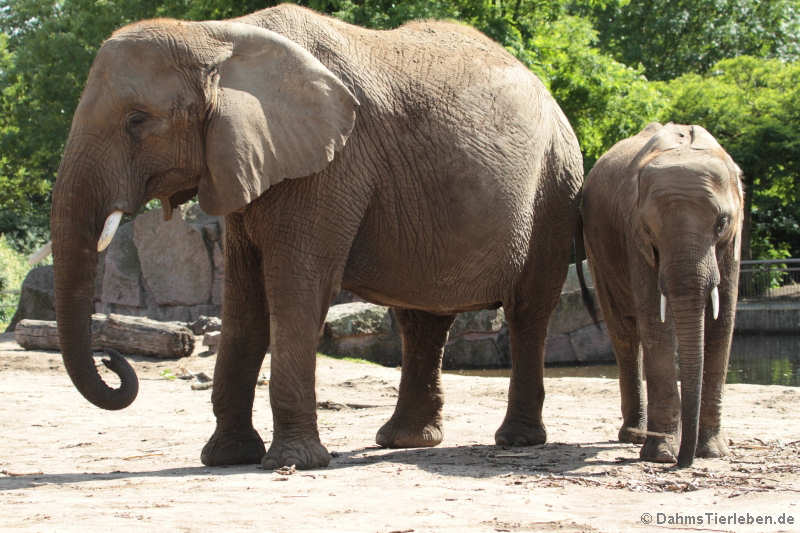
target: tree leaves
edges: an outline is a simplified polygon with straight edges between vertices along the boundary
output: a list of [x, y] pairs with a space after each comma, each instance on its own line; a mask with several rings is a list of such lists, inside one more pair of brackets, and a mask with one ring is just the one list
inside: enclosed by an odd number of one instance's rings
[[[362, 26], [387, 30], [415, 18], [449, 18], [471, 24], [497, 41], [540, 76], [564, 110], [581, 141], [586, 171], [616, 141], [634, 134], [652, 120], [698, 123], [709, 129], [744, 169], [748, 187], [748, 209], [752, 214], [752, 248], [754, 255], [800, 255], [800, 232], [798, 228], [800, 125], [800, 0], [450, 0], [298, 0], [300, 4]], [[0, 233], [10, 233], [17, 241], [47, 230], [50, 195], [71, 119], [92, 60], [102, 41], [117, 27], [138, 19], [160, 16], [194, 19], [217, 19], [237, 16], [280, 3], [272, 0], [140, 0], [0, 0]]]

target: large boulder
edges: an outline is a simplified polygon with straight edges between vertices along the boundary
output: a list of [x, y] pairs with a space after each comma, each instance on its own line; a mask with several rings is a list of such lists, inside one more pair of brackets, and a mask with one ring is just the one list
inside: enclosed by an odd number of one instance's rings
[[575, 264], [570, 264], [559, 302], [550, 319], [545, 351], [545, 362], [550, 363], [575, 363], [610, 362], [614, 361], [613, 351], [597, 300], [588, 265], [584, 260], [582, 267], [589, 291], [592, 296], [600, 323], [595, 325], [585, 306], [581, 294]]
[[22, 284], [19, 303], [16, 311], [6, 331], [13, 331], [17, 323], [24, 319], [55, 320], [54, 297], [54, 277], [52, 264], [33, 268], [27, 275]]
[[393, 316], [388, 308], [364, 302], [352, 302], [329, 307], [319, 348], [324, 353], [335, 356], [361, 358], [389, 366], [395, 366], [401, 363], [401, 341]]
[[142, 272], [138, 252], [133, 237], [134, 225], [129, 223], [120, 227], [105, 254], [103, 261], [103, 274], [100, 301], [110, 304], [133, 307], [141, 307], [143, 303]]
[[[329, 310], [319, 348], [322, 352], [330, 355], [362, 358], [387, 365], [398, 365], [402, 363], [400, 335], [389, 308], [361, 302], [333, 305]], [[570, 364], [614, 361], [614, 356], [604, 323], [594, 324], [584, 305], [574, 264], [570, 268], [559, 303], [550, 318], [545, 349], [545, 362]], [[450, 330], [443, 358], [443, 369], [507, 367], [511, 364], [508, 328], [502, 308], [461, 313], [457, 316]], [[584, 262], [584, 270], [590, 292], [595, 294], [587, 266]]]
[[[171, 221], [163, 221], [161, 209], [147, 212], [120, 227], [109, 248], [99, 256], [95, 292], [95, 312], [149, 317], [154, 320], [192, 322], [202, 315], [220, 316], [224, 282], [224, 255], [222, 246], [225, 229], [221, 219], [207, 215], [194, 205], [176, 211]], [[323, 352], [332, 355], [362, 358], [383, 364], [396, 366], [402, 363], [400, 335], [392, 313], [388, 308], [359, 301], [358, 296], [342, 290], [329, 310], [319, 348]], [[547, 363], [563, 363], [612, 361], [613, 354], [604, 324], [595, 325], [584, 307], [574, 265], [571, 265], [560, 301], [550, 320], [545, 353]], [[508, 329], [502, 309], [469, 312], [459, 314], [450, 330], [443, 359], [445, 369], [504, 367], [511, 365]], [[23, 285], [21, 303], [11, 325], [24, 318], [53, 320], [52, 267], [41, 267], [32, 271]], [[588, 268], [584, 265], [587, 281], [592, 286]]]
[[448, 369], [499, 367], [510, 366], [510, 356], [508, 330], [502, 308], [493, 310], [485, 310], [459, 313], [450, 329], [443, 359], [443, 368]]
[[[319, 347], [320, 351], [329, 355], [360, 358], [390, 366], [396, 366], [402, 364], [402, 342], [394, 316], [389, 308], [364, 302], [353, 302], [331, 306], [328, 313]], [[447, 369], [466, 368], [501, 367], [509, 365], [508, 337], [502, 309], [460, 313], [451, 328], [443, 359], [443, 367]]]
[[190, 306], [207, 303], [211, 298], [212, 270], [211, 261], [205, 243], [202, 230], [186, 221], [179, 215], [173, 216], [171, 220], [164, 221], [161, 209], [156, 209], [138, 216], [134, 221], [133, 238], [138, 254], [145, 286], [157, 305], [162, 306]]

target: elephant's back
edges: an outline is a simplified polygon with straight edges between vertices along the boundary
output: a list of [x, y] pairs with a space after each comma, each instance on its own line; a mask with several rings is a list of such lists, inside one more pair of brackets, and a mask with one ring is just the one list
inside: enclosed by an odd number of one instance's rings
[[653, 123], [636, 135], [620, 140], [599, 158], [586, 177], [583, 188], [583, 217], [589, 223], [595, 218], [606, 220], [613, 218], [613, 213], [615, 209], [623, 214], [623, 218], [630, 214], [630, 208], [635, 199], [636, 189], [636, 171], [630, 167], [641, 150], [652, 136], [656, 128], [660, 124]]
[[427, 20], [411, 22], [393, 30], [372, 30], [349, 24], [296, 5], [285, 4], [236, 19], [275, 31], [303, 46], [340, 78], [360, 101], [359, 116], [380, 122], [406, 116], [424, 123], [448, 124], [455, 129], [470, 131], [485, 130], [488, 137], [524, 139], [534, 135], [541, 139], [541, 120], [558, 108], [540, 79], [501, 46], [473, 28], [457, 22]]
[[[415, 22], [391, 31], [374, 31], [352, 26], [299, 8], [285, 7], [282, 15], [269, 22], [271, 28], [302, 44], [343, 82], [359, 100], [355, 125], [346, 146], [318, 180], [330, 189], [342, 189], [341, 197], [358, 198], [349, 202], [347, 212], [359, 217], [343, 284], [359, 294], [389, 305], [413, 306], [441, 312], [478, 307], [504, 300], [530, 257], [536, 217], [550, 211], [575, 214], [575, 200], [582, 176], [582, 159], [575, 136], [561, 110], [535, 75], [498, 45], [472, 28], [447, 22]], [[564, 233], [562, 241], [569, 243], [572, 229], [570, 214], [551, 230]]]

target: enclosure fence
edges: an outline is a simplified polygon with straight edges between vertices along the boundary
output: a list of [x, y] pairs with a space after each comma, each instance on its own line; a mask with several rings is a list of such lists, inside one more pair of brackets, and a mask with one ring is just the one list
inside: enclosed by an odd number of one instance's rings
[[796, 299], [800, 302], [800, 259], [793, 258], [791, 259], [769, 260], [741, 260], [739, 287], [739, 299]]

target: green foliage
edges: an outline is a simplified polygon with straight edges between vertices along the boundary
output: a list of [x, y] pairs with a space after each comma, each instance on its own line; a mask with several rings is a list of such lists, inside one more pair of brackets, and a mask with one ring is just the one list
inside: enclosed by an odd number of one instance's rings
[[[447, 18], [470, 24], [495, 39], [541, 77], [565, 112], [577, 134], [583, 150], [586, 170], [616, 141], [634, 134], [653, 119], [702, 124], [718, 138], [745, 170], [748, 188], [748, 241], [754, 257], [800, 256], [800, 215], [798, 211], [798, 98], [798, 62], [800, 55], [800, 0], [469, 0], [297, 0], [299, 4], [365, 27], [387, 30], [417, 18]], [[72, 117], [92, 59], [103, 40], [117, 27], [138, 19], [159, 16], [193, 19], [226, 19], [278, 4], [273, 0], [181, 0], [0, 0], [0, 228], [17, 250], [27, 252], [47, 236], [50, 193]]]
[[[72, 116], [94, 55], [102, 41], [116, 28], [125, 23], [155, 14], [159, 3], [154, 0], [127, 2], [123, 0], [0, 0], [0, 92], [0, 209], [16, 217], [45, 229], [49, 215], [49, 191], [57, 169]], [[0, 232], [20, 232], [6, 216], [0, 218]]]
[[689, 72], [704, 73], [721, 59], [744, 55], [791, 60], [800, 59], [800, 42], [797, 35], [800, 30], [800, 1], [792, 0], [631, 0], [607, 3], [604, 7], [582, 8], [577, 11], [591, 14], [600, 37], [601, 48], [608, 51], [618, 60], [629, 65], [642, 64], [648, 78], [654, 80], [668, 80]]
[[316, 357], [321, 357], [346, 361], [359, 364], [363, 364], [376, 365], [381, 366], [380, 364], [366, 359], [347, 356], [329, 355], [318, 352]]
[[601, 155], [617, 141], [637, 133], [648, 123], [655, 120], [667, 101], [657, 86], [647, 81], [640, 71], [623, 65], [593, 47], [596, 34], [587, 20], [571, 16], [562, 16], [533, 34], [526, 48], [530, 67], [549, 83], [551, 92], [568, 117], [580, 140], [587, 172]]
[[16, 250], [10, 245], [6, 236], [0, 234], [0, 331], [4, 331], [8, 325], [16, 309], [19, 298], [18, 292], [29, 269], [25, 255]]

